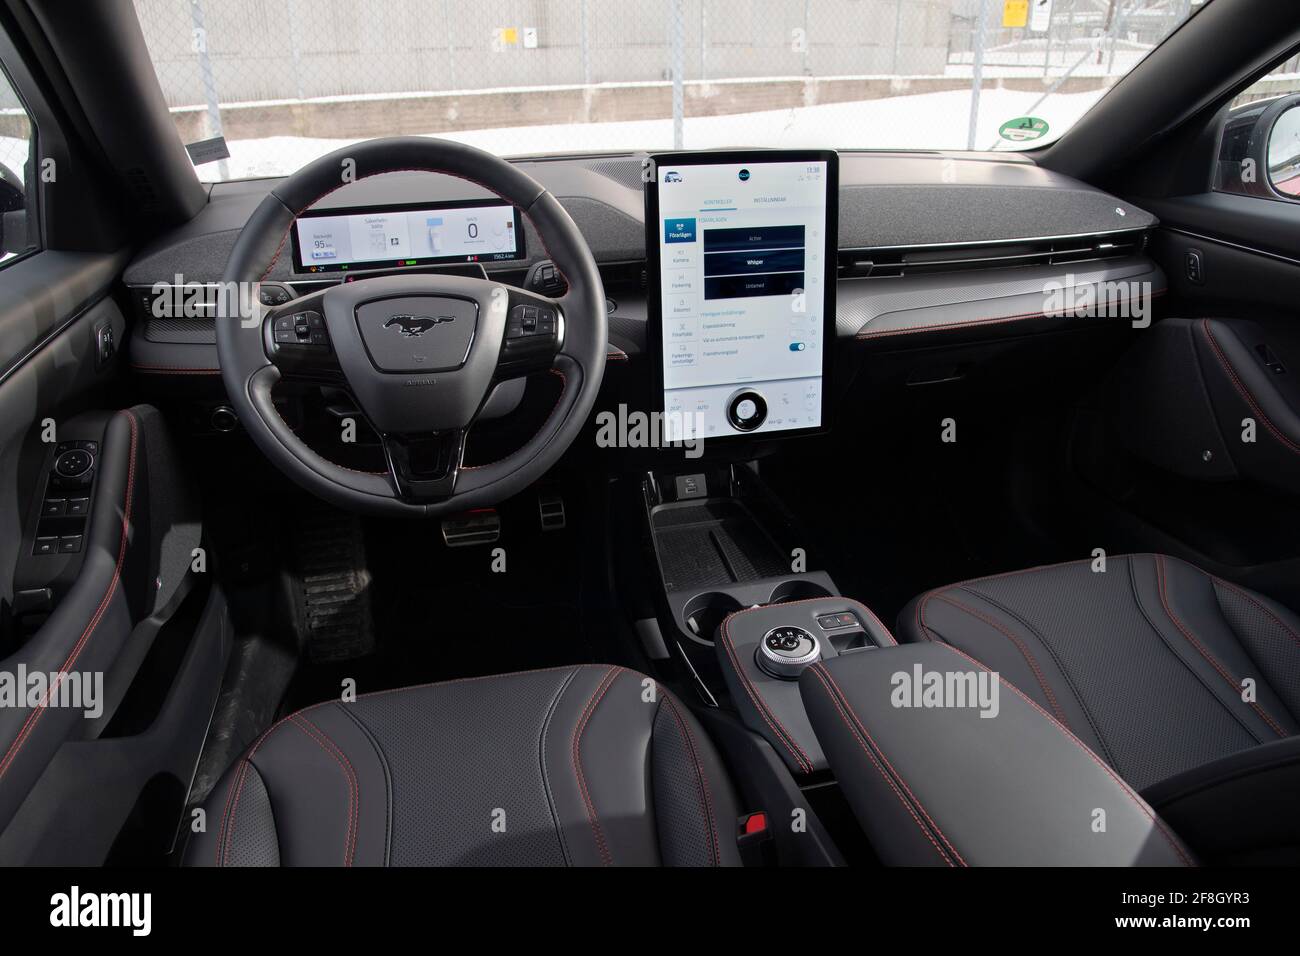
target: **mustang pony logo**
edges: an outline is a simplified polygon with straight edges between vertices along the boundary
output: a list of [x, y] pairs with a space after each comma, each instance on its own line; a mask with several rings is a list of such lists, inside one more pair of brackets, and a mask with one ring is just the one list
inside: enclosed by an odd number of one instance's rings
[[390, 328], [397, 327], [401, 335], [410, 338], [417, 337], [439, 324], [454, 322], [455, 316], [451, 315], [441, 315], [437, 316], [402, 314], [395, 314], [385, 323], [384, 328]]

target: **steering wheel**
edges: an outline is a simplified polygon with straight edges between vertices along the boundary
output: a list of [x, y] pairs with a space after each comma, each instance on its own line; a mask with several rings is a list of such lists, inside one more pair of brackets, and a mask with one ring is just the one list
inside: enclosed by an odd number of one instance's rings
[[[316, 160], [284, 180], [260, 203], [236, 240], [222, 282], [226, 294], [219, 297], [216, 342], [223, 380], [230, 401], [253, 441], [282, 471], [312, 493], [343, 508], [379, 515], [434, 517], [496, 503], [526, 488], [554, 465], [582, 428], [594, 406], [606, 362], [607, 322], [603, 286], [593, 257], [579, 230], [560, 203], [536, 181], [499, 157], [465, 145], [429, 137], [382, 138], [350, 146]], [[556, 300], [490, 280], [439, 274], [414, 274], [367, 278], [341, 283], [273, 308], [259, 305], [256, 285], [267, 278], [285, 247], [297, 216], [320, 199], [354, 180], [396, 171], [433, 171], [473, 182], [517, 206], [533, 226], [546, 253], [567, 282], [568, 292]], [[272, 388], [283, 379], [345, 388], [381, 439], [388, 471], [362, 472], [332, 463], [308, 447], [281, 417], [272, 400]], [[465, 438], [499, 383], [550, 369], [563, 381], [559, 400], [538, 432], [520, 449], [494, 464], [463, 465]]]

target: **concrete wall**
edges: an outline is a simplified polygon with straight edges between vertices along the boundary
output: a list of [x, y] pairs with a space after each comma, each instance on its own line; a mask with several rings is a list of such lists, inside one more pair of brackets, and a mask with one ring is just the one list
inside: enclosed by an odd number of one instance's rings
[[[389, 135], [416, 135], [471, 129], [664, 118], [671, 115], [671, 84], [661, 83], [622, 87], [569, 87], [522, 92], [454, 93], [372, 100], [314, 102], [240, 106], [222, 109], [223, 133], [229, 141], [277, 136], [361, 139]], [[969, 79], [923, 77], [898, 81], [883, 79], [794, 79], [739, 83], [690, 81], [685, 88], [685, 116], [725, 115], [745, 112], [955, 90], [970, 90]], [[172, 113], [184, 143], [209, 137], [204, 110], [188, 109]], [[1040, 92], [1043, 86], [1039, 78], [986, 79], [984, 89], [1002, 88]], [[1069, 79], [1060, 89], [1067, 94], [1096, 89], [1106, 82], [1100, 77], [1086, 77]]]

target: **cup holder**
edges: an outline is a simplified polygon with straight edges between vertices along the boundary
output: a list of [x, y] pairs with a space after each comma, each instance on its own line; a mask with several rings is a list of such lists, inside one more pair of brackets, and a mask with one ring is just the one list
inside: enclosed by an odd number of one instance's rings
[[719, 592], [708, 592], [695, 596], [686, 603], [682, 612], [682, 622], [688, 633], [705, 643], [712, 643], [715, 631], [728, 615], [745, 607], [738, 600], [727, 594]]
[[768, 604], [778, 604], [810, 599], [833, 597], [832, 593], [824, 587], [811, 581], [803, 580], [792, 580], [783, 582], [774, 589], [769, 597]]

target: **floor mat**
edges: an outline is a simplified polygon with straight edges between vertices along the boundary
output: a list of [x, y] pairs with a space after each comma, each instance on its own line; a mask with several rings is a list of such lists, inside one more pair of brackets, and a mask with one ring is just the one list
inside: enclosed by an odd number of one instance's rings
[[314, 503], [299, 510], [294, 538], [297, 555], [296, 619], [299, 623], [304, 651], [309, 660], [324, 662], [349, 660], [372, 653], [375, 645], [375, 632], [371, 611], [371, 575], [367, 565], [361, 520], [358, 516]]
[[[441, 542], [437, 522], [403, 523], [367, 522], [367, 550], [370, 575], [369, 601], [377, 639], [372, 653], [347, 661], [304, 661], [291, 689], [288, 706], [297, 707], [339, 696], [350, 679], [359, 693], [451, 679], [593, 661], [598, 657], [581, 621], [582, 583], [577, 571], [580, 559], [572, 531], [503, 539], [491, 546], [448, 548]], [[494, 548], [503, 548], [503, 555], [494, 557]]]

